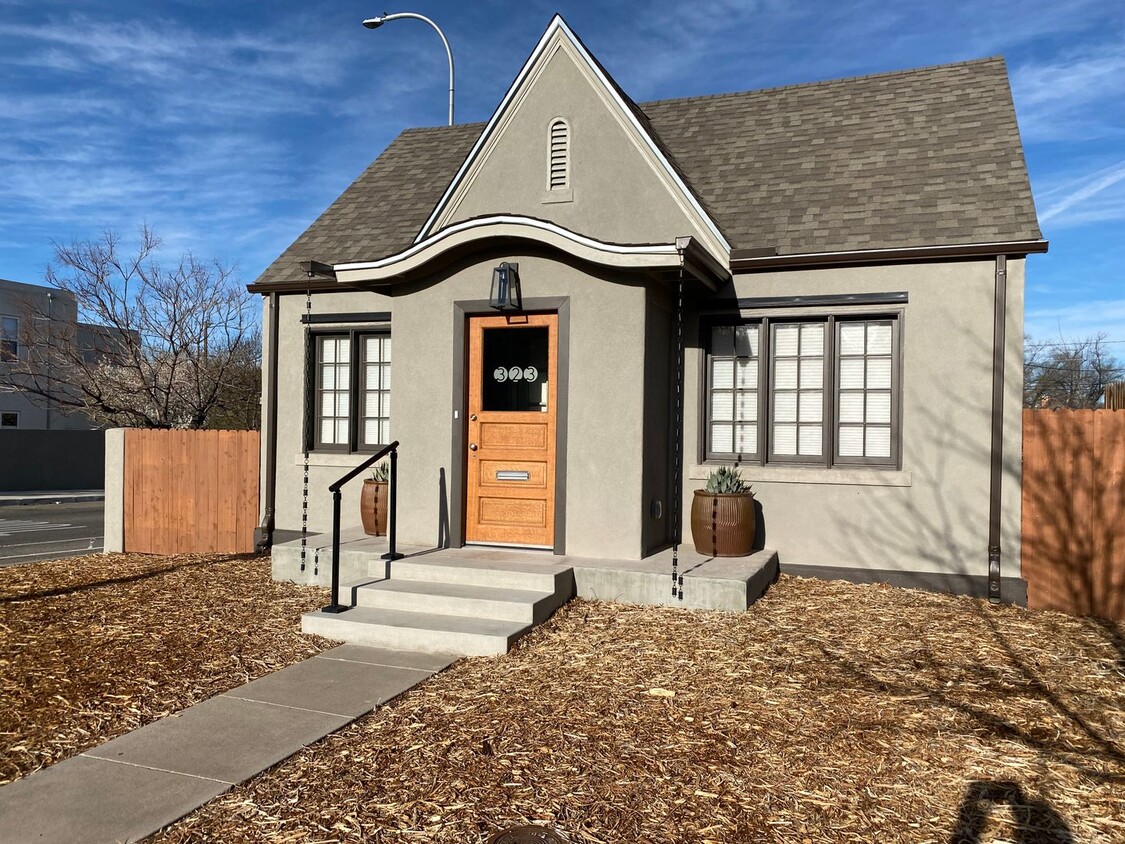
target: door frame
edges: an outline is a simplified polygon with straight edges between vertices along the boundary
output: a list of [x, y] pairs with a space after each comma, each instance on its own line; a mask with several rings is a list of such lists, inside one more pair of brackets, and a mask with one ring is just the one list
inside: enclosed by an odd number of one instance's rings
[[[463, 300], [454, 302], [453, 353], [451, 412], [452, 432], [450, 470], [449, 542], [452, 547], [463, 547], [465, 543], [465, 510], [467, 499], [466, 482], [468, 382], [468, 317], [486, 315], [496, 316], [500, 313], [489, 306], [488, 300]], [[534, 297], [524, 299], [522, 312], [531, 313], [554, 312], [558, 317], [558, 326], [556, 374], [556, 426], [553, 554], [565, 555], [566, 520], [566, 474], [569, 358], [569, 297]]]

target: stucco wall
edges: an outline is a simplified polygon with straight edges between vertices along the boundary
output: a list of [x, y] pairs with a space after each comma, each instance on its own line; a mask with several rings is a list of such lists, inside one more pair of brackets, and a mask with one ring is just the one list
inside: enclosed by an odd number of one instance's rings
[[[666, 491], [667, 357], [673, 326], [666, 295], [624, 278], [593, 277], [588, 269], [539, 255], [495, 254], [454, 266], [426, 281], [398, 288], [393, 296], [376, 293], [317, 294], [313, 313], [393, 311], [392, 436], [402, 441], [399, 534], [405, 544], [431, 546], [438, 542], [443, 499], [451, 507], [455, 464], [464, 458], [453, 453], [453, 428], [462, 424], [465, 405], [453, 394], [459, 356], [453, 345], [454, 303], [485, 298], [492, 267], [501, 259], [520, 262], [524, 298], [566, 297], [570, 308], [569, 335], [561, 339], [569, 357], [567, 414], [565, 548], [572, 555], [633, 559], [660, 546], [671, 512]], [[889, 470], [744, 466], [763, 509], [766, 545], [785, 563], [977, 574], [987, 571], [994, 263], [988, 260], [893, 267], [826, 269], [740, 276], [719, 298], [907, 292], [910, 300], [902, 308], [902, 468]], [[304, 296], [281, 296], [277, 528], [293, 531], [300, 528]], [[1009, 261], [1003, 545], [1005, 574], [1018, 574], [1019, 487], [1023, 261]], [[693, 320], [688, 319], [685, 370], [685, 527], [692, 493], [707, 476], [700, 443], [702, 351]], [[331, 526], [328, 485], [365, 456], [313, 453], [310, 463], [310, 530], [324, 532]], [[358, 525], [358, 482], [344, 489], [344, 526]], [[662, 521], [653, 517], [652, 502], [662, 497]], [[788, 308], [766, 313], [796, 316], [801, 310]], [[887, 312], [884, 306], [848, 310]], [[830, 309], [810, 308], [805, 313], [823, 315]]]
[[[669, 243], [679, 236], [704, 233], [670, 188], [670, 184], [602, 88], [593, 84], [587, 71], [576, 62], [566, 45], [559, 45], [521, 92], [521, 96], [481, 156], [479, 168], [473, 170], [446, 223], [502, 212], [542, 218], [609, 243]], [[548, 133], [552, 120], [563, 117], [570, 130], [570, 201], [558, 202], [559, 195], [547, 192], [549, 154]]]
[[[301, 520], [303, 460], [302, 443], [305, 407], [304, 389], [305, 375], [305, 326], [300, 322], [306, 308], [305, 295], [279, 295], [278, 422], [275, 529], [300, 530]], [[368, 456], [313, 452], [310, 456], [309, 487], [309, 530], [317, 533], [331, 530], [331, 496], [326, 487]], [[375, 293], [314, 293], [313, 314], [384, 311], [392, 311], [391, 298]], [[343, 526], [359, 525], [359, 492], [361, 485], [358, 480], [344, 488], [342, 503]], [[263, 415], [263, 454], [268, 434], [268, 422]], [[268, 350], [264, 350], [263, 373], [268, 372]], [[268, 299], [263, 314], [263, 325], [268, 326]], [[333, 325], [315, 325], [316, 329], [331, 329]], [[340, 324], [344, 329], [358, 326]]]
[[[905, 570], [986, 574], [989, 502], [989, 464], [991, 427], [994, 264], [993, 260], [749, 274], [734, 279], [733, 298], [907, 291], [910, 300], [902, 309], [902, 470], [743, 466], [763, 510], [766, 546], [777, 550], [783, 567], [786, 563]], [[1004, 504], [1003, 510], [1005, 574], [1018, 574], [1019, 478], [1023, 260], [1009, 261]], [[711, 467], [703, 464], [700, 444], [702, 351], [695, 336], [687, 352], [686, 478], [685, 509]], [[844, 313], [843, 309], [785, 309], [773, 315]], [[865, 309], [885, 313], [885, 306]]]
[[[559, 387], [568, 391], [566, 474], [566, 552], [580, 556], [641, 557], [642, 523], [648, 512], [642, 489], [644, 355], [646, 324], [645, 288], [626, 279], [615, 281], [540, 255], [491, 255], [451, 268], [426, 281], [397, 289], [393, 298], [374, 293], [315, 294], [314, 313], [392, 311], [392, 437], [401, 441], [399, 539], [403, 544], [433, 546], [439, 538], [442, 492], [449, 503], [454, 461], [464, 458], [452, 453], [453, 425], [462, 425], [464, 405], [455, 405], [453, 387], [457, 355], [453, 346], [454, 302], [486, 299], [492, 268], [501, 260], [519, 261], [524, 298], [566, 297], [569, 303], [569, 383]], [[277, 527], [286, 531], [300, 529], [303, 398], [303, 295], [280, 297]], [[309, 530], [328, 531], [331, 524], [331, 499], [325, 488], [365, 455], [313, 454], [310, 460]], [[344, 488], [343, 525], [358, 525], [358, 481]]]

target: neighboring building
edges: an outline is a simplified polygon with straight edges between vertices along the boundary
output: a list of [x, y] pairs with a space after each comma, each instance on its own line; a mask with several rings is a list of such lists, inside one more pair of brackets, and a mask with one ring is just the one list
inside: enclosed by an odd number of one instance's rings
[[[17, 359], [25, 361], [38, 354], [46, 358], [41, 344], [50, 337], [75, 336], [84, 347], [98, 327], [78, 322], [76, 301], [72, 293], [55, 288], [0, 279], [0, 379], [11, 384], [9, 363]], [[0, 389], [0, 431], [8, 429], [52, 430], [87, 430], [95, 427], [83, 413], [64, 413], [42, 398], [33, 398], [23, 392]], [[93, 348], [93, 340], [87, 343]]]
[[[276, 326], [277, 347], [265, 349], [266, 406], [276, 399], [277, 415], [263, 420], [265, 475], [276, 477], [274, 526], [288, 531], [301, 528], [304, 449], [309, 448], [309, 529], [331, 530], [329, 483], [393, 438], [401, 441], [399, 542], [415, 545], [482, 543], [541, 547], [568, 555], [637, 560], [669, 546], [675, 495], [684, 513], [712, 466], [737, 463], [752, 482], [761, 508], [760, 543], [777, 550], [783, 570], [793, 565], [933, 576], [984, 575], [1003, 547], [1005, 575], [1018, 573], [1024, 257], [1047, 249], [1037, 223], [1004, 63], [1000, 58], [767, 90], [634, 104], [557, 16], [487, 123], [406, 130], [249, 288], [264, 295], [264, 326]], [[518, 265], [523, 308], [503, 315], [489, 306], [490, 283], [504, 263]], [[346, 523], [358, 524], [356, 483], [347, 489]], [[682, 382], [674, 366], [681, 335], [685, 353]], [[682, 412], [682, 459], [675, 433]]]

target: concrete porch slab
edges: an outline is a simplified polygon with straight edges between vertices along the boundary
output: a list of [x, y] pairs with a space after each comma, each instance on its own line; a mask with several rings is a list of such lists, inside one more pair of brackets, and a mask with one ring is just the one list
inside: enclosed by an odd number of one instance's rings
[[303, 746], [317, 740], [354, 719], [350, 716], [308, 711], [264, 703], [237, 699], [221, 695], [189, 708], [177, 716], [170, 716], [86, 752], [84, 756], [210, 779], [230, 784], [238, 783], [281, 761]]
[[777, 552], [767, 549], [740, 558], [717, 558], [701, 556], [689, 546], [680, 546], [677, 570], [683, 577], [682, 598], [672, 591], [672, 551], [668, 549], [639, 561], [603, 560], [568, 558], [573, 567], [578, 597], [640, 604], [743, 612], [765, 592], [778, 576]]
[[[351, 582], [341, 589], [341, 602], [354, 605], [359, 585], [388, 578], [424, 579], [421, 567], [460, 569], [460, 574], [453, 575], [480, 585], [493, 585], [486, 579], [489, 571], [558, 573], [572, 569], [576, 596], [584, 598], [699, 609], [745, 611], [777, 579], [779, 568], [776, 551], [763, 549], [741, 558], [717, 558], [700, 555], [689, 542], [680, 546], [678, 572], [684, 576], [683, 598], [671, 593], [671, 547], [639, 560], [604, 559], [557, 555], [544, 551], [484, 546], [439, 549], [403, 546], [404, 559], [391, 564], [381, 558], [387, 547], [385, 537], [369, 537], [357, 529], [343, 532], [341, 539], [341, 580]], [[281, 579], [329, 584], [331, 576], [330, 557], [321, 552], [319, 577], [313, 579], [311, 552], [307, 552], [306, 572], [299, 572], [299, 540], [273, 547], [273, 577]], [[331, 537], [320, 535], [308, 540], [308, 548], [331, 543]], [[481, 575], [468, 578], [473, 569]]]
[[0, 841], [46, 844], [114, 844], [118, 842], [136, 842], [177, 818], [182, 817], [230, 788], [228, 783], [78, 755], [0, 788]]

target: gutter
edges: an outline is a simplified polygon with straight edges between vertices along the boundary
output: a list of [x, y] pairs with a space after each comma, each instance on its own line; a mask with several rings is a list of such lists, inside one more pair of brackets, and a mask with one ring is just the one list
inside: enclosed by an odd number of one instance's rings
[[991, 604], [1001, 603], [1001, 524], [1004, 409], [1006, 310], [1006, 255], [997, 255], [995, 267], [992, 418], [990, 476], [990, 501], [988, 547], [988, 596]]
[[731, 271], [747, 271], [829, 265], [840, 265], [883, 262], [937, 260], [1006, 255], [1021, 256], [1032, 253], [1047, 253], [1049, 241], [1041, 240], [957, 244], [951, 245], [858, 250], [777, 255], [775, 249], [741, 249], [731, 250]]
[[279, 310], [279, 296], [277, 292], [270, 292], [269, 297], [270, 317], [268, 335], [268, 350], [269, 370], [267, 374], [267, 405], [265, 415], [267, 424], [265, 477], [264, 481], [265, 505], [262, 522], [258, 529], [255, 545], [259, 550], [264, 550], [272, 547], [275, 523], [277, 434], [277, 406]]

